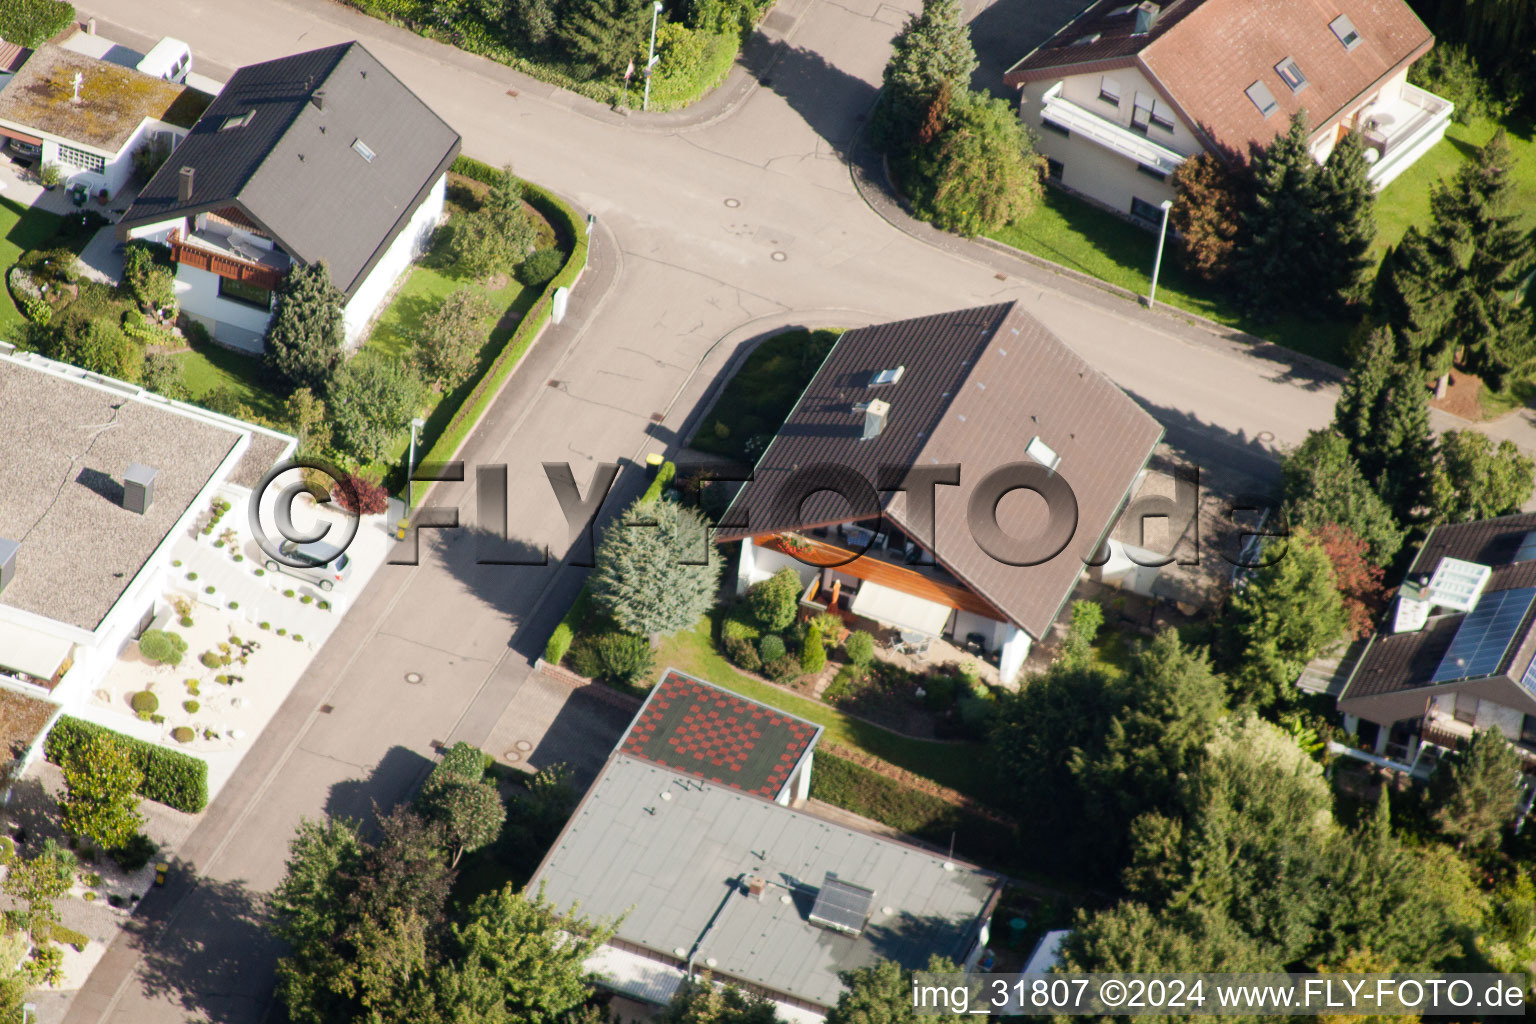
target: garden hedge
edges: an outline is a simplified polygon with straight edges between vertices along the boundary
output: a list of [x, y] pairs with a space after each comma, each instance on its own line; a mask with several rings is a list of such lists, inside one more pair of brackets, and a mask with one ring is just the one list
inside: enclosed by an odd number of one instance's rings
[[50, 762], [61, 765], [68, 756], [97, 735], [106, 735], [127, 749], [134, 764], [142, 772], [143, 781], [139, 789], [140, 796], [188, 813], [200, 813], [208, 803], [207, 763], [196, 757], [166, 749], [93, 723], [66, 715], [61, 716], [44, 741], [44, 755]]
[[0, 37], [24, 47], [35, 47], [56, 35], [75, 19], [75, 8], [63, 0], [5, 0], [0, 5]]
[[963, 859], [1006, 870], [1019, 862], [1017, 830], [935, 795], [911, 787], [851, 761], [820, 749], [816, 750], [810, 796], [881, 823], [946, 850], [953, 836], [955, 854]]
[[[570, 254], [561, 270], [546, 285], [491, 364], [455, 412], [437, 439], [418, 461], [420, 465], [449, 463], [487, 408], [551, 316], [554, 291], [572, 286], [587, 263], [588, 243], [585, 223], [557, 196], [535, 184], [523, 180], [523, 198], [551, 223], [560, 244], [570, 245]], [[484, 163], [461, 155], [452, 166], [453, 172], [478, 180], [494, 179], [502, 173]], [[419, 488], [414, 493], [424, 495], [427, 489]]]

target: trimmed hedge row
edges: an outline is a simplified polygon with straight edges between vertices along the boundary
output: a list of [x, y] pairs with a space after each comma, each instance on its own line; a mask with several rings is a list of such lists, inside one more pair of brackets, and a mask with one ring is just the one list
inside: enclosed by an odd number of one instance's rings
[[818, 748], [812, 773], [810, 796], [881, 823], [942, 848], [948, 848], [953, 836], [956, 856], [985, 865], [1006, 869], [1018, 862], [1018, 838], [1016, 829], [907, 785]]
[[44, 755], [50, 762], [62, 765], [67, 757], [97, 735], [106, 735], [128, 750], [134, 764], [142, 773], [143, 781], [139, 789], [140, 796], [188, 813], [200, 813], [208, 803], [207, 764], [199, 758], [160, 747], [93, 723], [65, 715], [61, 716], [45, 740]]
[[[588, 247], [585, 225], [567, 205], [552, 193], [532, 183], [523, 181], [523, 198], [551, 223], [559, 241], [570, 246], [571, 252], [562, 269], [548, 283], [489, 367], [463, 401], [431, 448], [421, 456], [420, 464], [449, 462], [491, 403], [500, 388], [542, 329], [551, 314], [553, 293], [559, 288], [572, 286], [587, 263]], [[501, 172], [481, 162], [460, 155], [454, 162], [453, 171], [478, 180], [486, 173], [499, 176]], [[425, 494], [425, 487], [415, 493]]]
[[62, 31], [75, 17], [75, 8], [64, 0], [5, 0], [0, 5], [0, 38], [27, 47], [35, 47]]

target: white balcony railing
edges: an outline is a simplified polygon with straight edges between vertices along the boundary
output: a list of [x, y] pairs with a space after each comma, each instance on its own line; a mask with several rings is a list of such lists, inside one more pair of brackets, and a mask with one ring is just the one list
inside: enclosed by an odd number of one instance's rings
[[1126, 127], [1105, 118], [1061, 96], [1063, 83], [1058, 82], [1042, 95], [1042, 116], [1053, 123], [1160, 173], [1170, 174], [1187, 158], [1182, 154], [1161, 145]]

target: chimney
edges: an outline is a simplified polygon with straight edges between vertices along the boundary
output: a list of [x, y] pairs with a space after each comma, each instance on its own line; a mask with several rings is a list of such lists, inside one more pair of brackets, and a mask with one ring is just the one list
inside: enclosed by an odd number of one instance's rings
[[0, 592], [3, 592], [14, 576], [19, 543], [0, 536]]
[[157, 470], [134, 462], [127, 468], [124, 478], [124, 488], [123, 505], [128, 510], [142, 515], [148, 512], [153, 503], [154, 495], [154, 482], [158, 474]]
[[750, 876], [747, 881], [747, 885], [749, 894], [761, 901], [766, 889], [766, 880], [760, 876]]
[[875, 399], [854, 406], [854, 411], [864, 413], [862, 439], [871, 439], [880, 435], [885, 425], [890, 409], [890, 404], [884, 400]]
[[193, 196], [194, 180], [195, 169], [190, 166], [183, 166], [179, 172], [179, 202], [190, 202]]
[[324, 89], [317, 89], [311, 95], [311, 101], [317, 110], [323, 111], [324, 107]]
[[1160, 9], [1159, 5], [1148, 0], [1137, 7], [1135, 13], [1135, 23], [1133, 35], [1147, 35], [1155, 25]]

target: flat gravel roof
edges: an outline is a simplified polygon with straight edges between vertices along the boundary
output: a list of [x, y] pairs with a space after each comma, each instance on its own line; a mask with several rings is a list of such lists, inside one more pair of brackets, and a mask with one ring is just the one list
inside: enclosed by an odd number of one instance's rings
[[[0, 362], [0, 536], [20, 543], [15, 577], [0, 596], [1, 603], [87, 630], [96, 628], [245, 433], [166, 406], [9, 360]], [[144, 516], [123, 508], [123, 474], [133, 462], [157, 469], [152, 506]]]

